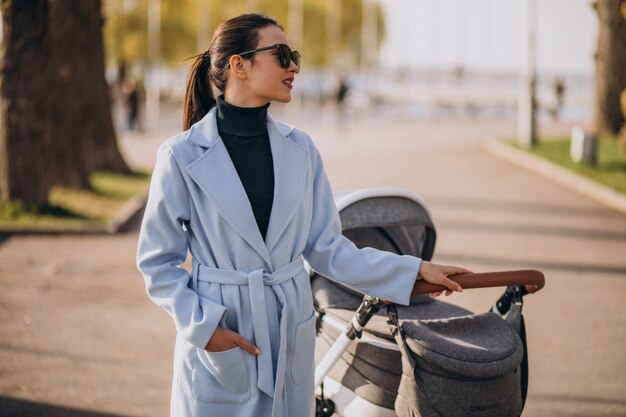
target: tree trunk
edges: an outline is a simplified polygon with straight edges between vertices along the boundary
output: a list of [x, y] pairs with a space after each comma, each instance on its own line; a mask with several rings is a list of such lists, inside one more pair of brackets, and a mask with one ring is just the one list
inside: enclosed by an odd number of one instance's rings
[[90, 130], [86, 121], [93, 110], [90, 106], [91, 91], [84, 88], [83, 79], [88, 77], [93, 65], [88, 56], [88, 51], [91, 45], [87, 42], [87, 36], [82, 27], [84, 19], [84, 1], [48, 0], [49, 13], [48, 18], [49, 26], [50, 54], [48, 98], [50, 102], [51, 121], [50, 125], [51, 135], [54, 141], [54, 152], [53, 157], [56, 168], [54, 175], [55, 184], [78, 188], [89, 188], [89, 151], [89, 140]]
[[108, 90], [104, 74], [102, 34], [101, 0], [0, 0], [3, 13], [2, 77], [0, 111], [0, 200], [19, 200], [29, 206], [46, 204], [50, 187], [57, 185], [89, 187], [89, 174], [96, 169], [130, 172], [118, 149], [113, 128]]
[[[103, 25], [103, 19], [101, 13], [101, 0], [82, 0], [69, 3], [75, 3], [72, 7], [74, 11], [71, 23], [75, 38], [82, 38], [75, 41], [73, 46], [75, 66], [84, 70], [76, 81], [76, 87], [77, 93], [82, 95], [83, 99], [84, 112], [82, 121], [84, 129], [83, 138], [87, 147], [84, 154], [86, 163], [90, 171], [101, 170], [129, 173], [130, 169], [125, 162], [118, 148], [112, 118], [109, 91], [105, 76], [104, 52], [102, 31]], [[67, 9], [67, 0], [49, 0], [53, 4], [58, 5], [60, 9]]]
[[599, 22], [598, 44], [596, 54], [596, 79], [594, 127], [596, 134], [607, 133], [617, 134], [624, 121], [624, 117], [620, 110], [620, 94], [626, 87], [626, 5], [624, 0], [597, 0], [593, 5], [598, 14]]
[[47, 2], [43, 0], [22, 0], [18, 1], [2, 0], [3, 38], [2, 47], [0, 115], [0, 199], [4, 201], [20, 201], [27, 206], [38, 206], [46, 203], [49, 191], [52, 186], [50, 155], [51, 147], [45, 96], [48, 86], [45, 79], [49, 46], [47, 39]]

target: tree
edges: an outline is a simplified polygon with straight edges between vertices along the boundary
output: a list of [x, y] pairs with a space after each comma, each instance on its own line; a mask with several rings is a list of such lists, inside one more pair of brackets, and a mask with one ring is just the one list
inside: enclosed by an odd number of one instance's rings
[[4, 201], [11, 200], [20, 200], [28, 205], [41, 205], [46, 202], [52, 182], [49, 172], [53, 167], [49, 164], [48, 156], [51, 150], [50, 136], [47, 124], [47, 104], [43, 97], [47, 87], [45, 77], [40, 75], [46, 73], [48, 60], [47, 35], [47, 0], [25, 0], [16, 2], [8, 0], [2, 0], [3, 35], [2, 52], [2, 73], [0, 119], [0, 199]]
[[617, 134], [620, 127], [624, 122], [624, 117], [620, 109], [620, 94], [626, 87], [626, 0], [597, 0], [593, 4], [599, 19], [598, 45], [595, 58], [596, 62], [594, 128], [597, 134], [604, 133]]
[[53, 141], [51, 157], [56, 164], [52, 171], [54, 183], [70, 187], [85, 188], [89, 186], [90, 165], [89, 160], [88, 131], [85, 121], [89, 118], [88, 97], [91, 91], [82, 89], [82, 80], [90, 70], [91, 62], [87, 59], [79, 59], [81, 54], [85, 53], [89, 47], [86, 36], [76, 36], [75, 27], [83, 14], [85, 6], [89, 2], [54, 0], [48, 0], [48, 29], [49, 59], [45, 73], [37, 76], [45, 77], [48, 85], [46, 97], [48, 103], [50, 135]]
[[[161, 56], [164, 64], [171, 67], [183, 64], [184, 59], [201, 52], [197, 45], [198, 13], [207, 13], [210, 19], [211, 32], [222, 21], [235, 16], [246, 11], [246, 1], [202, 0], [207, 10], [199, 12], [198, 0], [190, 0], [182, 2], [175, 0], [161, 0], [161, 30], [168, 35], [161, 37]], [[123, 60], [145, 66], [147, 59], [147, 0], [137, 0], [133, 2], [126, 0], [105, 0], [105, 8], [107, 19], [105, 27], [105, 43], [107, 47], [107, 58], [111, 64], [118, 63]], [[305, 67], [319, 67], [331, 64], [323, 47], [324, 43], [328, 1], [304, 0], [304, 45], [302, 49]], [[348, 61], [355, 64], [360, 61], [361, 9], [363, 0], [342, 0], [340, 16], [341, 39], [337, 39], [337, 48]], [[259, 11], [274, 17], [282, 24], [288, 34], [288, 10], [289, 0], [258, 0]], [[384, 23], [382, 17], [382, 11], [378, 5], [379, 40], [384, 37]], [[209, 46], [210, 39], [206, 39], [203, 49]]]
[[0, 139], [0, 199], [5, 200], [19, 200], [29, 206], [40, 206], [46, 203], [51, 186], [89, 187], [89, 174], [96, 169], [106, 169], [121, 172], [130, 171], [118, 150], [111, 118], [108, 90], [104, 76], [101, 6], [100, 0], [32, 0], [18, 1], [2, 0], [4, 31], [2, 54], [2, 97]]
[[[63, 101], [52, 107], [61, 108], [69, 97], [76, 107], [70, 112], [65, 112], [64, 122], [67, 126], [67, 118], [73, 118], [75, 122], [72, 133], [54, 136], [58, 138], [74, 136], [70, 144], [82, 144], [80, 156], [84, 161], [86, 171], [103, 170], [128, 173], [130, 170], [124, 161], [117, 145], [112, 119], [109, 91], [105, 76], [104, 52], [102, 31], [103, 25], [101, 0], [50, 0], [50, 20], [55, 26], [51, 28], [55, 38], [52, 44], [64, 46], [52, 50], [63, 55], [63, 59], [55, 62], [53, 66], [58, 71], [57, 78], [62, 83], [57, 90], [62, 93], [58, 98]], [[76, 74], [72, 77], [67, 77], [68, 67]]]

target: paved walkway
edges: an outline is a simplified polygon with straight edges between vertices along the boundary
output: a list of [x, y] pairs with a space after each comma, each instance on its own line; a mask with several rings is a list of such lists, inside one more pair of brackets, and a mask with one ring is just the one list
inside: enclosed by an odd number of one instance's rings
[[[515, 122], [440, 121], [416, 122], [393, 120], [375, 122], [364, 120], [339, 127], [323, 122], [302, 124], [320, 147], [333, 188], [385, 186], [404, 187], [423, 195], [430, 207], [438, 232], [435, 261], [464, 265], [478, 271], [534, 267], [544, 271], [548, 280], [545, 290], [526, 301], [531, 376], [529, 398], [524, 416], [626, 416], [626, 354], [626, 303], [626, 216], [603, 207], [538, 176], [494, 158], [482, 150], [480, 142], [484, 136], [513, 136]], [[0, 410], [0, 416], [167, 416], [174, 331], [169, 317], [147, 299], [140, 276], [133, 266], [137, 230], [115, 236], [13, 236], [0, 243]], [[152, 135], [124, 135], [122, 147], [132, 165], [150, 167], [158, 144], [176, 130], [170, 127]], [[500, 290], [472, 290], [449, 299], [475, 311], [487, 310]]]

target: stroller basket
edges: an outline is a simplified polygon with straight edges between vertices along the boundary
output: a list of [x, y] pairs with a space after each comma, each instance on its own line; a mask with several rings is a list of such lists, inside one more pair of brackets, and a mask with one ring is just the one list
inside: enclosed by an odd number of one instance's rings
[[468, 316], [434, 320], [399, 320], [399, 330], [394, 333], [402, 354], [402, 375], [394, 410], [400, 416], [448, 416], [515, 417], [520, 415], [523, 407], [523, 398], [521, 378], [524, 354], [524, 343], [519, 335], [521, 322], [521, 305], [515, 304], [510, 309], [505, 320], [499, 315], [492, 312]]

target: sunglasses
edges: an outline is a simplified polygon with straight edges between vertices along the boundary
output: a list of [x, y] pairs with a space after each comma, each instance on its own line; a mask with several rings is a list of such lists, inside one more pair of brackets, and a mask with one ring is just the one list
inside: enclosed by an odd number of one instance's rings
[[[284, 44], [275, 44], [270, 46], [269, 46], [247, 51], [238, 54], [236, 55], [242, 56], [254, 54], [254, 53], [269, 50], [277, 49], [278, 53], [277, 57], [278, 57], [281, 68], [289, 68], [291, 61], [300, 68], [301, 62], [301, 55], [297, 50], [292, 51], [288, 45]], [[226, 65], [229, 67], [229, 64]]]

